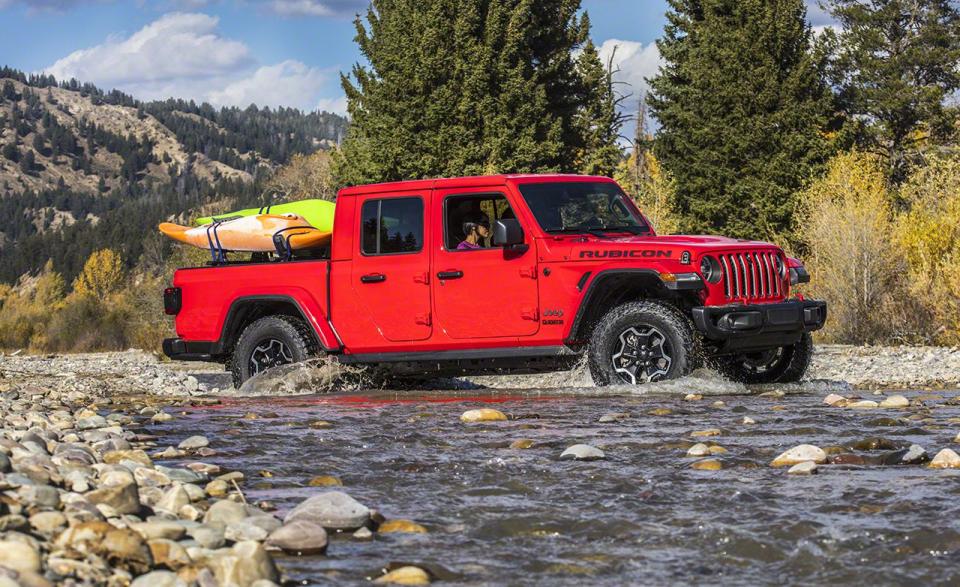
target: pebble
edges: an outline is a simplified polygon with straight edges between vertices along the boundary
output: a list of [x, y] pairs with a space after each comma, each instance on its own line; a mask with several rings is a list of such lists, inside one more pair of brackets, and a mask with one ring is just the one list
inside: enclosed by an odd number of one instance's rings
[[603, 414], [598, 420], [599, 423], [607, 423], [618, 422], [627, 419], [631, 417], [631, 413], [621, 412], [613, 412], [611, 413]]
[[334, 476], [326, 475], [312, 477], [308, 482], [307, 485], [311, 487], [321, 487], [342, 486], [343, 484], [340, 479]]
[[563, 459], [586, 460], [586, 461], [604, 459], [606, 454], [601, 450], [588, 444], [576, 444], [567, 448], [561, 453], [560, 458]]
[[371, 530], [365, 527], [361, 527], [352, 534], [353, 538], [360, 541], [367, 541], [372, 540], [374, 536]]
[[187, 438], [178, 444], [178, 448], [182, 450], [188, 450], [197, 449], [209, 446], [209, 440], [207, 437], [200, 435], [195, 435]]
[[329, 530], [352, 530], [364, 525], [370, 518], [370, 510], [342, 491], [330, 491], [318, 494], [306, 499], [289, 512], [284, 519], [284, 524], [300, 519], [312, 522]]
[[812, 461], [804, 461], [791, 466], [786, 473], [793, 475], [812, 475], [818, 473], [818, 465]]
[[686, 456], [691, 457], [701, 457], [705, 456], [710, 455], [709, 448], [706, 444], [702, 443], [698, 443], [693, 446], [686, 452]]
[[788, 450], [777, 457], [771, 462], [771, 466], [776, 467], [789, 466], [809, 461], [819, 464], [826, 462], [826, 453], [820, 448], [816, 446], [807, 444], [802, 444]]
[[848, 401], [847, 398], [837, 394], [831, 393], [824, 398], [823, 403], [832, 406], [838, 405]]
[[696, 394], [690, 393], [686, 395], [685, 394], [684, 401], [699, 401], [703, 399], [703, 395], [701, 394]]
[[910, 403], [908, 399], [902, 395], [893, 395], [886, 398], [879, 403], [879, 407], [884, 408], [902, 408], [909, 407]]
[[702, 470], [713, 471], [721, 470], [723, 467], [721, 462], [717, 460], [713, 459], [705, 459], [696, 462], [691, 465], [691, 468], [698, 470]]
[[395, 533], [412, 533], [425, 534], [429, 532], [425, 527], [410, 520], [402, 519], [398, 519], [394, 520], [389, 520], [380, 525], [377, 531], [382, 534]]
[[460, 418], [462, 422], [469, 423], [495, 421], [503, 421], [507, 420], [507, 416], [498, 410], [489, 408], [469, 410], [463, 413]]
[[328, 537], [325, 529], [312, 521], [304, 519], [294, 519], [271, 532], [265, 543], [267, 547], [281, 550], [290, 554], [304, 555], [321, 554], [326, 551], [328, 543]]
[[515, 449], [528, 449], [534, 446], [535, 442], [531, 439], [518, 439], [511, 442], [508, 448]]
[[954, 450], [947, 448], [940, 450], [930, 462], [928, 467], [933, 468], [960, 468], [960, 456]]
[[41, 561], [40, 554], [36, 548], [25, 542], [10, 540], [0, 540], [0, 567], [6, 567], [15, 571], [22, 572], [36, 572], [40, 570], [41, 566]]
[[741, 423], [744, 425], [751, 425], [756, 424], [756, 421], [752, 418], [748, 416], [744, 416]]
[[860, 400], [852, 403], [848, 403], [846, 407], [853, 409], [869, 409], [878, 408], [879, 404], [875, 401], [871, 400]]
[[707, 437], [718, 436], [722, 434], [721, 430], [715, 428], [707, 429], [706, 430], [694, 431], [690, 433], [690, 436], [697, 437]]
[[255, 581], [264, 579], [275, 582], [279, 581], [279, 573], [273, 561], [261, 544], [251, 541], [246, 541], [235, 544], [232, 548], [216, 550], [207, 560], [206, 566], [213, 573], [218, 585], [238, 585], [245, 586], [252, 585]]
[[130, 583], [130, 587], [187, 587], [187, 583], [182, 580], [178, 575], [170, 571], [153, 571], [146, 574], [139, 576]]
[[403, 566], [389, 572], [382, 576], [374, 579], [373, 583], [378, 584], [417, 585], [427, 585], [431, 582], [429, 574], [421, 568], [414, 566]]

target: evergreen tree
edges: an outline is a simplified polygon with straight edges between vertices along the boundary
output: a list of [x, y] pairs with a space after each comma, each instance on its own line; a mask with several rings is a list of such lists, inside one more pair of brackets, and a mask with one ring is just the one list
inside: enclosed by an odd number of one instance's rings
[[21, 172], [28, 175], [33, 173], [33, 169], [35, 164], [35, 158], [34, 154], [32, 150], [27, 150], [24, 154], [20, 159], [20, 168]]
[[936, 139], [956, 132], [957, 111], [945, 108], [945, 99], [960, 88], [960, 7], [950, 0], [828, 0], [827, 7], [842, 27], [838, 35], [829, 29], [825, 36], [834, 51], [831, 70], [833, 81], [840, 91], [839, 98], [841, 109], [853, 126], [861, 146], [884, 156], [889, 164], [890, 177], [897, 184], [906, 178], [911, 160], [921, 145], [932, 135]]
[[774, 238], [788, 232], [797, 194], [826, 158], [827, 146], [821, 133], [829, 107], [829, 95], [811, 51], [811, 34], [802, 0], [669, 0], [668, 23], [658, 46], [665, 63], [651, 83], [650, 109], [662, 125], [653, 150], [676, 182], [677, 205], [685, 231], [722, 232], [733, 236]]
[[351, 76], [342, 78], [352, 122], [337, 163], [338, 181], [347, 184], [428, 177], [501, 172], [578, 171], [578, 162], [594, 158], [595, 144], [588, 146], [592, 125], [584, 122], [591, 99], [602, 99], [586, 88], [587, 59], [593, 58], [598, 67], [595, 50], [576, 59], [575, 53], [587, 43], [589, 21], [579, 14], [580, 0], [558, 0], [543, 4], [530, 0], [374, 0], [364, 22], [358, 19], [356, 41], [370, 66], [355, 65]]
[[583, 80], [583, 86], [586, 93], [583, 107], [578, 114], [578, 118], [584, 142], [576, 164], [579, 172], [590, 175], [613, 176], [623, 156], [618, 144], [620, 130], [623, 124], [623, 116], [617, 111], [620, 100], [616, 93], [613, 79], [612, 58], [608, 64], [602, 64], [592, 41], [588, 41], [578, 59], [578, 68]]

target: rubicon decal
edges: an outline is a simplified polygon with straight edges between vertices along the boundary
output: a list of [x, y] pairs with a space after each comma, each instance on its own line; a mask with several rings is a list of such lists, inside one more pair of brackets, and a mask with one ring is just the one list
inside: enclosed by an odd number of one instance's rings
[[673, 251], [657, 250], [600, 250], [598, 251], [582, 251], [578, 254], [580, 258], [671, 258]]

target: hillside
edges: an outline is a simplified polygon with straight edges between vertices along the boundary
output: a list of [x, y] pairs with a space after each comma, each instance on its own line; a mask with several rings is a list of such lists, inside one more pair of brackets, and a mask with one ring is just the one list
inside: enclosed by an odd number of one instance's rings
[[254, 201], [260, 194], [259, 183], [293, 156], [331, 147], [341, 139], [347, 124], [343, 117], [325, 112], [304, 113], [296, 109], [222, 108], [180, 100], [141, 102], [116, 90], [108, 92], [75, 80], [60, 82], [49, 76], [29, 76], [7, 67], [0, 70], [0, 281], [12, 282], [25, 272], [39, 270], [49, 257], [67, 277], [75, 274], [88, 252], [106, 246], [120, 250], [131, 264], [142, 251], [142, 242], [157, 222], [195, 208], [220, 203]]

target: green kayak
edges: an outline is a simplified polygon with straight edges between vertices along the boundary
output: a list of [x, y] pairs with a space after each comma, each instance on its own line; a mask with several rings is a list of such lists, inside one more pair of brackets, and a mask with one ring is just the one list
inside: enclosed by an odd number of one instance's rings
[[332, 232], [333, 226], [335, 205], [331, 202], [317, 199], [308, 199], [258, 208], [250, 208], [213, 216], [197, 218], [196, 225], [202, 225], [209, 224], [216, 220], [224, 220], [229, 218], [251, 216], [262, 214], [276, 214], [293, 213], [301, 216], [313, 227], [323, 232]]

